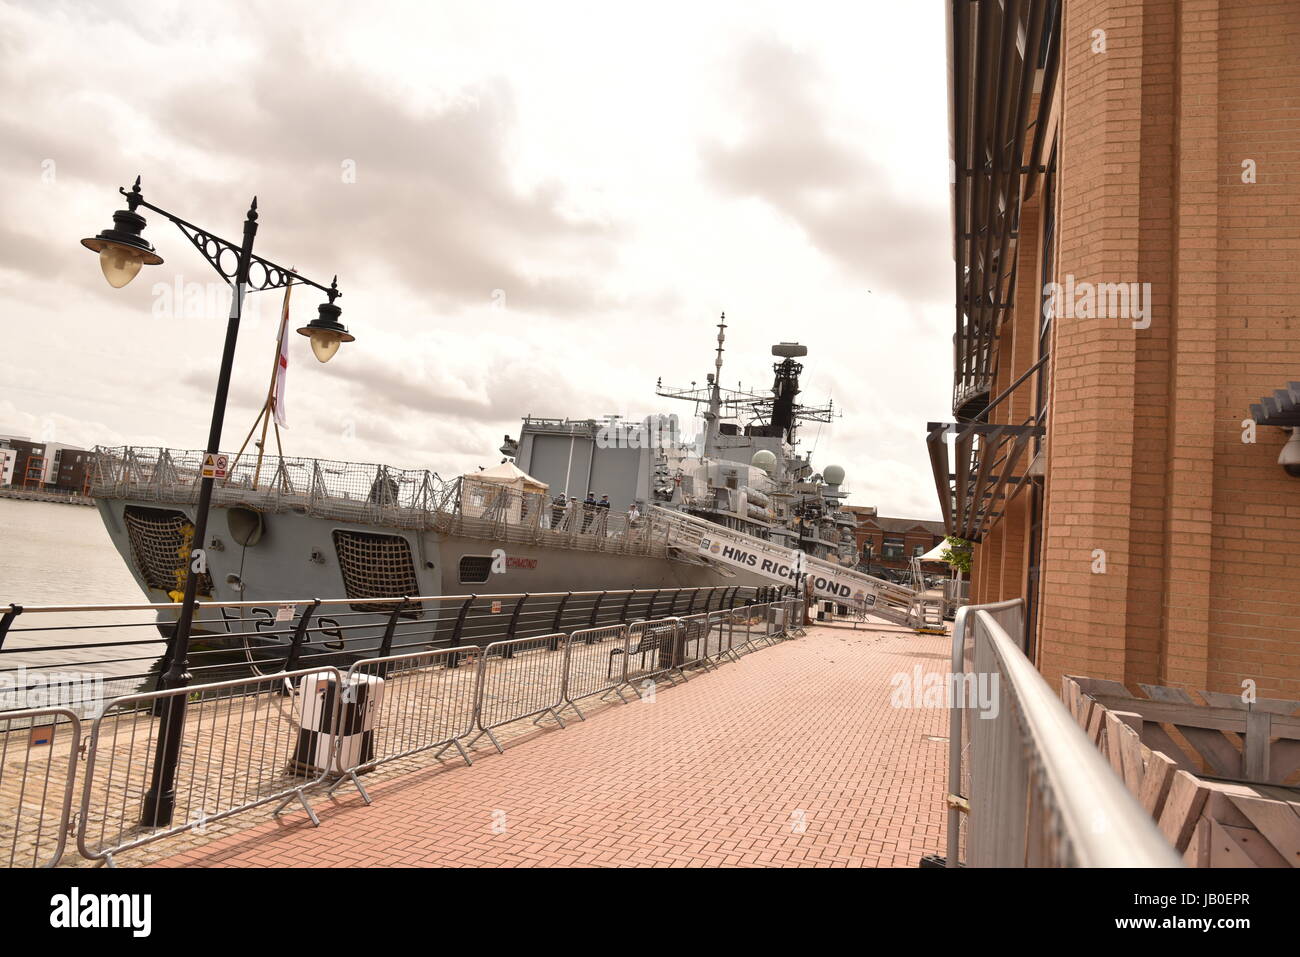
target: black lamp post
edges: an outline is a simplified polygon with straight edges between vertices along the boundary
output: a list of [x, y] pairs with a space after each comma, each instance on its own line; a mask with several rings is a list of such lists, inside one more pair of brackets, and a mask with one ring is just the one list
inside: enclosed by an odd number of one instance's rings
[[[130, 282], [144, 265], [158, 265], [163, 261], [141, 234], [147, 222], [137, 211], [141, 206], [165, 217], [177, 226], [232, 288], [232, 301], [204, 460], [218, 453], [245, 293], [285, 287], [291, 283], [314, 286], [329, 298], [318, 307], [319, 317], [297, 332], [311, 338], [313, 352], [321, 363], [330, 360], [340, 343], [354, 340], [339, 321], [337, 278], [327, 287], [253, 254], [258, 215], [255, 196], [246, 215], [241, 245], [236, 245], [144, 200], [138, 176], [131, 190], [119, 189], [129, 208], [113, 213], [113, 227], [80, 242], [99, 254], [101, 267], [109, 284], [118, 289]], [[189, 685], [188, 652], [198, 580], [206, 563], [204, 544], [215, 475], [205, 468], [195, 513], [193, 545], [186, 568], [182, 605], [163, 666], [159, 689], [176, 689]], [[163, 699], [152, 780], [144, 799], [141, 825], [159, 828], [171, 824], [175, 803], [175, 781], [186, 708], [186, 695], [171, 695]]]

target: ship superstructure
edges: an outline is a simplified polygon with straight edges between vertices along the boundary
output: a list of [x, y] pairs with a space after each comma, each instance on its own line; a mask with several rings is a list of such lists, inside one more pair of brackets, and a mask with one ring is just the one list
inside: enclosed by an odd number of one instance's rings
[[613, 416], [583, 419], [525, 418], [518, 442], [508, 437], [502, 449], [518, 466], [566, 496], [607, 495], [615, 508], [658, 505], [703, 518], [715, 524], [851, 568], [857, 562], [854, 516], [843, 510], [845, 470], [832, 464], [817, 474], [808, 455], [799, 454], [799, 426], [806, 422], [830, 423], [838, 414], [832, 401], [815, 407], [798, 402], [806, 345], [785, 341], [772, 346], [774, 382], [769, 392], [724, 388], [721, 381], [727, 324], [724, 315], [719, 323], [713, 367], [704, 385], [678, 388], [656, 383], [656, 395], [692, 404], [699, 430], [689, 436], [676, 415], [655, 414], [633, 422]]

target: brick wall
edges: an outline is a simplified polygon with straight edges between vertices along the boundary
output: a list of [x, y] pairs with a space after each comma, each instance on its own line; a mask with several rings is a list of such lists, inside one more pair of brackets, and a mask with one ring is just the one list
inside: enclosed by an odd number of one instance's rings
[[[1300, 484], [1274, 463], [1285, 434], [1260, 428], [1256, 444], [1242, 444], [1242, 421], [1257, 398], [1300, 377], [1300, 299], [1295, 290], [1300, 254], [1300, 0], [1144, 0], [1065, 0], [1063, 27], [1056, 280], [1151, 283], [1150, 326], [1141, 329], [1121, 317], [1058, 317], [1052, 330], [1039, 666], [1054, 684], [1064, 672], [1237, 692], [1247, 677], [1257, 682], [1260, 695], [1300, 698], [1300, 602], [1288, 562], [1300, 534]], [[988, 602], [1022, 593], [1028, 516], [1020, 498], [977, 552], [972, 594]], [[1025, 205], [1015, 312], [998, 345], [1008, 371], [1026, 369], [1035, 357], [1030, 343], [1032, 205]], [[1257, 182], [1242, 183], [1242, 160], [1255, 160]], [[1105, 30], [1105, 52], [1093, 52], [1097, 29]], [[1093, 572], [1104, 554], [1105, 574]]]

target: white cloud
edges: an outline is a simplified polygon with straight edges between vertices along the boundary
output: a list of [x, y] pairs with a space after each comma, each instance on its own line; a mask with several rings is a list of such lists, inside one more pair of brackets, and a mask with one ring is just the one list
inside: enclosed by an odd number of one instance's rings
[[[650, 10], [613, 4], [333, 5], [285, 3], [275, 19], [187, 3], [0, 8], [0, 73], [10, 93], [0, 105], [0, 183], [11, 208], [0, 242], [0, 301], [8, 331], [0, 401], [0, 431], [21, 432], [52, 418], [79, 443], [202, 444], [224, 326], [221, 316], [156, 319], [152, 283], [216, 279], [178, 231], [153, 216], [146, 232], [168, 261], [124, 290], [110, 290], [77, 240], [106, 227], [122, 186], [140, 172], [150, 199], [234, 239], [250, 196], [260, 196], [259, 252], [325, 281], [338, 272], [345, 320], [359, 338], [323, 367], [294, 339], [287, 452], [455, 471], [494, 461], [502, 433], [517, 434], [519, 416], [681, 411], [653, 395], [655, 378], [684, 385], [710, 371], [715, 318], [725, 308], [731, 324], [723, 382], [770, 385], [770, 343], [796, 338], [810, 346], [803, 383], [808, 402], [832, 395], [845, 416], [820, 432], [804, 431], [819, 466], [843, 464], [855, 502], [909, 517], [937, 517], [923, 424], [946, 417], [951, 375], [950, 249], [946, 233], [947, 145], [943, 19], [939, 5], [665, 4]], [[224, 444], [239, 443], [266, 386], [279, 294], [265, 293], [261, 320], [242, 334]], [[315, 300], [295, 292], [295, 320], [309, 319]], [[783, 115], [765, 118], [757, 94], [780, 99]], [[355, 185], [338, 176], [343, 159], [357, 161]], [[54, 182], [41, 179], [45, 159], [55, 160]]]

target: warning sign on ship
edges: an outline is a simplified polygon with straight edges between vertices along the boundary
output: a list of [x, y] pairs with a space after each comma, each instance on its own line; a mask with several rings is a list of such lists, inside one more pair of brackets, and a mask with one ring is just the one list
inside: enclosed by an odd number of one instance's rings
[[209, 453], [205, 455], [201, 471], [201, 478], [223, 479], [227, 477], [228, 455]]

